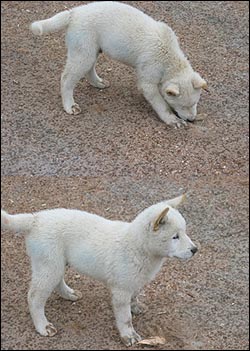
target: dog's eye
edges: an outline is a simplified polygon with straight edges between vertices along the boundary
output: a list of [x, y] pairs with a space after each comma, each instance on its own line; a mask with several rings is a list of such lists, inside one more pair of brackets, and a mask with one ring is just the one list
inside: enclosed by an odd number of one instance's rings
[[179, 235], [177, 234], [172, 238], [175, 239], [179, 239]]

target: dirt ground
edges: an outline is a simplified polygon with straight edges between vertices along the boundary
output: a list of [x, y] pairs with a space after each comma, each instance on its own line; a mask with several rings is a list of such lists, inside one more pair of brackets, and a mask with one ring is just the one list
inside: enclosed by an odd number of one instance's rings
[[[200, 120], [184, 129], [177, 130], [166, 127], [137, 90], [135, 72], [130, 68], [101, 55], [97, 69], [101, 76], [111, 82], [111, 87], [100, 92], [83, 80], [77, 87], [75, 97], [83, 112], [77, 116], [69, 116], [63, 112], [59, 89], [60, 75], [64, 65], [66, 53], [63, 32], [37, 38], [30, 33], [28, 27], [32, 21], [48, 17], [65, 8], [85, 3], [81, 1], [1, 1], [1, 29], [2, 59], [1, 181], [2, 207], [12, 213], [36, 211], [47, 208], [63, 207], [83, 209], [112, 219], [131, 220], [145, 207], [188, 190], [190, 195], [181, 210], [188, 223], [188, 233], [200, 249], [193, 259], [185, 263], [177, 260], [167, 260], [157, 278], [142, 291], [141, 300], [147, 307], [143, 314], [134, 318], [134, 328], [144, 337], [159, 335], [165, 337], [167, 344], [150, 349], [249, 350], [248, 276], [249, 260], [248, 250], [249, 188], [248, 148], [249, 142], [248, 102], [248, 1], [129, 1], [130, 4], [143, 10], [156, 19], [167, 21], [179, 37], [182, 48], [188, 56], [193, 66], [209, 83], [209, 93], [203, 92], [199, 105]], [[124, 349], [115, 326], [108, 290], [96, 281], [77, 274], [71, 267], [66, 273], [66, 280], [70, 286], [82, 291], [84, 298], [75, 303], [63, 300], [56, 293], [51, 296], [46, 306], [47, 317], [58, 328], [58, 334], [52, 338], [40, 337], [35, 331], [28, 311], [27, 296], [31, 272], [22, 237], [16, 237], [11, 233], [2, 231], [1, 300], [1, 349], [6, 350], [71, 350], [96, 349], [105, 350]], [[141, 349], [138, 345], [130, 349]]]

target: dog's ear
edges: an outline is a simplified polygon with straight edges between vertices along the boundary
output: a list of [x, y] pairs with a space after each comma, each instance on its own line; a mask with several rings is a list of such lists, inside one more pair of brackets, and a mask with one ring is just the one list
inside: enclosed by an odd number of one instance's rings
[[193, 78], [192, 79], [192, 84], [195, 90], [196, 89], [202, 89], [206, 90], [208, 89], [207, 82], [196, 72]]
[[164, 209], [157, 218], [154, 222], [153, 225], [153, 230], [156, 231], [158, 230], [160, 225], [163, 224], [164, 219], [166, 216], [169, 210], [169, 207], [168, 207]]
[[167, 201], [167, 204], [172, 207], [175, 208], [177, 208], [184, 200], [185, 202], [187, 195], [186, 197], [186, 193], [184, 194], [182, 194], [182, 195]]
[[166, 94], [170, 96], [179, 96], [180, 94], [179, 88], [178, 84], [174, 83], [169, 83], [169, 84], [166, 88]]

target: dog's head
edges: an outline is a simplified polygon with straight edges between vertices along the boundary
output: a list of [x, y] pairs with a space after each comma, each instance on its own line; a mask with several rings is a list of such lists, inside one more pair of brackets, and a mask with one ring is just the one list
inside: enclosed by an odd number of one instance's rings
[[165, 100], [168, 104], [173, 110], [181, 119], [189, 121], [193, 121], [197, 114], [197, 105], [200, 98], [201, 93], [201, 89], [207, 89], [207, 84], [205, 80], [196, 72], [193, 71], [176, 77], [170, 80], [163, 83], [161, 87], [161, 93]]
[[144, 228], [143, 239], [148, 251], [153, 255], [163, 257], [175, 257], [183, 259], [191, 258], [197, 250], [197, 248], [186, 233], [186, 221], [176, 208], [183, 200], [185, 196], [181, 196], [170, 200], [154, 205], [143, 211], [137, 218]]

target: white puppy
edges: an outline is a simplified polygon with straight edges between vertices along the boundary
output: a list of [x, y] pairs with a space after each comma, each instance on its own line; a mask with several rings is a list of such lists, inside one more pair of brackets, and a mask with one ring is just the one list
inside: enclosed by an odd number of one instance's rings
[[95, 70], [95, 66], [99, 53], [103, 52], [111, 57], [135, 68], [137, 73], [139, 87], [158, 115], [166, 124], [179, 126], [185, 124], [184, 120], [194, 121], [197, 113], [197, 104], [199, 100], [201, 89], [206, 87], [206, 83], [197, 72], [194, 72], [190, 64], [179, 46], [177, 38], [171, 28], [164, 23], [156, 21], [137, 9], [122, 3], [107, 1], [92, 3], [64, 11], [48, 19], [32, 23], [31, 29], [34, 34], [40, 35], [57, 31], [63, 29], [67, 29], [66, 41], [68, 52], [67, 63], [61, 78], [61, 91], [63, 106], [66, 112], [70, 114], [78, 114], [80, 110], [79, 106], [74, 102], [73, 93], [74, 88], [81, 78], [86, 77], [93, 86], [104, 89], [105, 85]]
[[1, 228], [25, 234], [27, 252], [31, 259], [32, 271], [32, 281], [28, 296], [29, 309], [36, 329], [43, 336], [53, 336], [56, 332], [56, 328], [46, 319], [44, 311], [46, 301], [55, 288], [63, 298], [74, 301], [81, 297], [81, 293], [75, 291], [66, 285], [64, 279], [65, 265], [69, 264], [80, 272], [101, 281], [111, 290], [112, 298], [112, 303], [118, 329], [123, 342], [129, 346], [141, 339], [135, 331], [132, 324], [131, 309], [134, 314], [140, 312], [136, 297], [140, 289], [147, 283], [152, 280], [160, 269], [165, 257], [191, 258], [197, 249], [186, 233], [186, 224], [184, 218], [175, 208], [181, 203], [183, 195], [174, 199], [156, 204], [146, 209], [137, 216], [131, 223], [119, 221], [111, 221], [99, 216], [85, 212], [76, 210], [59, 209], [47, 210], [31, 214], [24, 214], [10, 215], [1, 210]]

